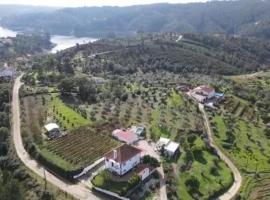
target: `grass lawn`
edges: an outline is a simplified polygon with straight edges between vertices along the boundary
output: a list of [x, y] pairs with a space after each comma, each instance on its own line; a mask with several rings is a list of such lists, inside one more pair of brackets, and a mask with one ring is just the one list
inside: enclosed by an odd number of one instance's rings
[[49, 106], [49, 110], [48, 114], [56, 119], [60, 126], [65, 128], [66, 129], [72, 129], [86, 125], [91, 123], [90, 121], [84, 118], [78, 113], [71, 108], [64, 104], [58, 97], [54, 97], [54, 99], [50, 102]]
[[45, 159], [49, 161], [53, 164], [59, 167], [60, 168], [64, 169], [66, 171], [73, 171], [77, 170], [81, 168], [81, 166], [79, 165], [72, 164], [72, 163], [65, 160], [52, 152], [45, 148], [41, 148], [39, 149], [38, 150], [39, 154], [43, 156], [41, 157], [47, 158]]
[[112, 173], [106, 170], [99, 173], [99, 174], [92, 179], [92, 184], [97, 187], [116, 193], [120, 195], [122, 194], [123, 195], [126, 191], [127, 193], [128, 186], [128, 182], [126, 181], [114, 181], [112, 178]]

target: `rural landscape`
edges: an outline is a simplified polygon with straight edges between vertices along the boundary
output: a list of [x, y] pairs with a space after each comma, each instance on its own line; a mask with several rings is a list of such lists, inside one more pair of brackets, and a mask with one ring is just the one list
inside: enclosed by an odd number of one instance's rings
[[[78, 200], [120, 199], [143, 200], [266, 200], [270, 199], [270, 47], [269, 2], [257, 0], [256, 1], [213, 1], [205, 3], [136, 5], [125, 7], [78, 7], [66, 8], [18, 5], [0, 5], [0, 192], [0, 200]], [[222, 13], [226, 16], [221, 20]]]

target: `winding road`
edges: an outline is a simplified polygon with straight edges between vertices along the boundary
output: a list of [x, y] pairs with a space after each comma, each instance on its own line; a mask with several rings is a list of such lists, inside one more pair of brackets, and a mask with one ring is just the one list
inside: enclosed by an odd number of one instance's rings
[[101, 199], [93, 194], [91, 190], [87, 188], [82, 184], [73, 184], [67, 183], [50, 172], [41, 166], [34, 160], [30, 156], [24, 148], [21, 135], [20, 112], [19, 90], [22, 84], [21, 79], [22, 75], [15, 79], [13, 91], [12, 106], [12, 129], [13, 139], [16, 151], [18, 156], [23, 163], [36, 174], [43, 178], [46, 176], [46, 180], [59, 188], [63, 191], [69, 194], [78, 199], [83, 200], [97, 200]]
[[231, 170], [233, 174], [234, 178], [234, 182], [227, 192], [226, 192], [217, 199], [221, 200], [230, 200], [235, 197], [239, 190], [241, 186], [242, 180], [241, 174], [240, 173], [236, 166], [233, 163], [216, 145], [214, 141], [212, 132], [208, 117], [205, 111], [204, 106], [203, 104], [199, 104], [199, 108], [203, 115], [203, 116], [207, 130], [207, 134], [209, 139], [210, 145], [212, 147], [216, 150], [218, 155], [228, 166]]

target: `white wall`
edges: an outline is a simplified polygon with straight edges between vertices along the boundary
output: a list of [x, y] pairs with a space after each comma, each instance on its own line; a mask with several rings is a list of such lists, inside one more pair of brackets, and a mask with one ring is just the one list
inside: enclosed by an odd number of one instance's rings
[[150, 173], [149, 168], [145, 168], [143, 171], [143, 173], [141, 175], [141, 180], [143, 180], [148, 177]]
[[134, 167], [140, 163], [140, 154], [138, 154], [132, 158], [131, 159], [126, 161], [126, 162], [121, 165], [122, 169], [121, 175], [125, 174], [127, 172]]
[[113, 172], [115, 172], [120, 175], [121, 173], [121, 171], [120, 164], [116, 162], [113, 160], [105, 160], [105, 165], [106, 169], [108, 169]]
[[[115, 172], [119, 175], [122, 175], [126, 173], [134, 167], [140, 163], [140, 154], [138, 154], [132, 158], [131, 159], [126, 161], [126, 162], [121, 164], [117, 163], [113, 160], [107, 160], [105, 161], [105, 165], [106, 169], [111, 170], [109, 171]], [[113, 166], [112, 164], [113, 162]]]

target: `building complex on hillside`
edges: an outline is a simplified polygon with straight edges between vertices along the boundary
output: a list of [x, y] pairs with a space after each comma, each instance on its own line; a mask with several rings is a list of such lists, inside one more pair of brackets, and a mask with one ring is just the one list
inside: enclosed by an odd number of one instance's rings
[[203, 103], [208, 100], [214, 97], [215, 95], [215, 89], [205, 85], [204, 85], [197, 87], [190, 92], [190, 95], [196, 100], [201, 103]]

